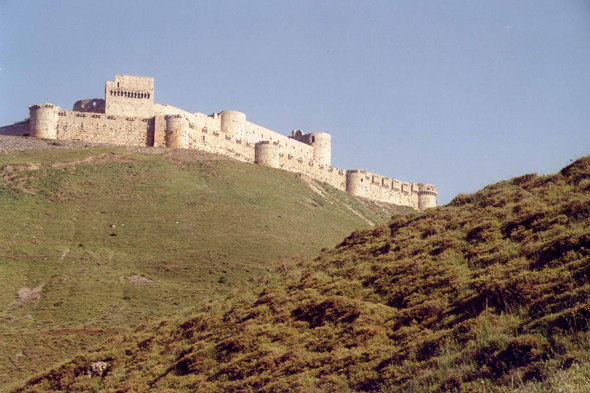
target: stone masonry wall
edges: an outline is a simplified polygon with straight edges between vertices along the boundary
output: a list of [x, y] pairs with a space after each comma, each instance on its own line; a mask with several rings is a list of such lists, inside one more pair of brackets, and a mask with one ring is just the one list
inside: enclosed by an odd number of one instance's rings
[[15, 123], [11, 125], [0, 127], [0, 135], [17, 136], [27, 136], [29, 133], [29, 120], [27, 120]]
[[191, 113], [169, 105], [163, 105], [155, 104], [154, 109], [155, 117], [154, 138], [155, 146], [165, 146], [165, 115], [179, 115], [187, 120], [188, 145], [184, 148], [198, 149], [217, 154], [221, 154], [238, 160], [255, 163], [255, 143], [265, 140], [277, 146], [279, 154], [279, 168], [286, 170], [305, 174], [320, 181], [325, 182], [341, 190], [346, 190], [345, 171], [335, 167], [320, 165], [313, 161], [313, 147], [248, 121], [245, 125], [245, 138], [241, 139], [221, 133], [220, 114], [207, 115], [200, 113]]
[[348, 170], [346, 173], [346, 190], [353, 195], [384, 202], [413, 207], [418, 208], [418, 196], [419, 188], [418, 184], [408, 182], [404, 182], [388, 178], [362, 170]]
[[151, 119], [131, 116], [120, 116], [91, 113], [68, 111], [60, 111], [57, 129], [57, 139], [107, 143], [131, 146], [139, 146], [144, 147], [153, 145], [153, 129]]

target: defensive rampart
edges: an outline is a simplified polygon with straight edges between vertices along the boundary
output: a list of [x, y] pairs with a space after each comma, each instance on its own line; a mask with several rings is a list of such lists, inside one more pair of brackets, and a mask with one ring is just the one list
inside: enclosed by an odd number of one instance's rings
[[244, 113], [233, 111], [224, 111], [210, 115], [189, 112], [164, 104], [154, 104], [154, 84], [152, 78], [117, 75], [114, 82], [107, 82], [105, 88], [105, 100], [99, 99], [80, 100], [74, 104], [74, 111], [64, 110], [52, 104], [37, 104], [30, 106], [30, 119], [0, 128], [0, 135], [18, 135], [52, 139], [73, 140], [114, 144], [130, 146], [197, 149], [226, 156], [235, 159], [304, 174], [356, 196], [378, 201], [413, 207], [422, 210], [436, 206], [436, 188], [432, 184], [403, 182], [360, 170], [344, 170], [331, 166], [331, 136], [327, 132], [306, 134], [300, 130], [293, 131], [291, 136], [283, 135], [248, 121]]

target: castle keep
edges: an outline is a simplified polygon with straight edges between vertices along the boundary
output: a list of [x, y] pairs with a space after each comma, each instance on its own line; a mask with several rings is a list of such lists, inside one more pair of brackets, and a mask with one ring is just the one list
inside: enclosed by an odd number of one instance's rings
[[154, 104], [154, 78], [116, 75], [115, 81], [106, 81], [105, 99], [87, 99], [76, 102], [71, 110], [64, 110], [53, 104], [36, 104], [29, 107], [30, 117], [24, 121], [0, 128], [0, 135], [28, 136], [49, 139], [86, 141], [131, 146], [197, 149], [226, 156], [235, 159], [304, 174], [312, 178], [329, 184], [352, 195], [378, 201], [413, 207], [422, 210], [436, 206], [436, 187], [430, 184], [405, 182], [388, 178], [361, 170], [344, 170], [331, 166], [331, 135], [324, 132], [307, 134], [299, 130], [292, 131], [291, 136], [286, 136], [247, 121], [245, 113], [227, 111], [206, 115], [198, 112], [192, 113], [164, 104]]

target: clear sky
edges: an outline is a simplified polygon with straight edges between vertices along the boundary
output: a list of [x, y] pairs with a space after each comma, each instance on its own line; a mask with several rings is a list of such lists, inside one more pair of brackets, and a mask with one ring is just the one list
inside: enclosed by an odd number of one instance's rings
[[439, 203], [446, 204], [459, 192], [471, 193], [490, 183], [527, 173], [553, 174], [574, 159], [590, 153], [590, 0], [476, 0], [422, 1], [418, 0], [178, 1], [32, 1], [0, 0], [0, 126], [28, 118], [28, 104], [50, 102], [69, 110], [79, 98], [104, 98], [104, 83], [119, 73], [155, 77], [155, 100], [193, 112], [211, 113], [229, 109], [244, 112], [250, 121], [284, 134], [301, 127], [305, 132], [328, 132], [332, 134], [333, 165], [345, 169], [362, 169], [405, 181], [434, 183], [439, 189]]

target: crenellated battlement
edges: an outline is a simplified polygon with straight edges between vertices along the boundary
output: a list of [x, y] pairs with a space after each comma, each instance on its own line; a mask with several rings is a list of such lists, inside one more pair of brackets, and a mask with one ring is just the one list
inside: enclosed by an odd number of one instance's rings
[[34, 104], [28, 107], [30, 111], [31, 110], [36, 110], [44, 108], [45, 109], [49, 109], [60, 108], [50, 103], [45, 103], [43, 104]]
[[0, 129], [0, 134], [23, 135], [53, 139], [68, 139], [136, 146], [196, 149], [222, 155], [238, 160], [307, 175], [312, 178], [329, 184], [352, 195], [378, 201], [414, 207], [421, 210], [436, 206], [437, 187], [430, 184], [405, 182], [371, 173], [361, 169], [345, 170], [331, 166], [331, 134], [324, 132], [305, 133], [298, 128], [286, 136], [248, 121], [244, 113], [236, 111], [221, 111], [208, 115], [197, 112], [192, 113], [166, 104], [154, 104], [154, 78], [123, 75], [116, 75], [114, 81], [105, 82], [105, 98], [84, 99], [76, 102], [72, 111], [64, 110], [50, 103], [33, 104], [29, 107], [30, 119]]

